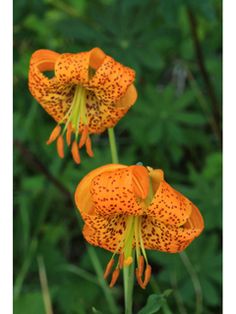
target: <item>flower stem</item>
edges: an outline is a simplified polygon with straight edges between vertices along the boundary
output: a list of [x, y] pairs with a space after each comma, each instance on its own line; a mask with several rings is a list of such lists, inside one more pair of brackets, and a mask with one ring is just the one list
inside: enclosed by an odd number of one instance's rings
[[108, 131], [110, 147], [111, 155], [112, 159], [112, 163], [119, 163], [119, 160], [117, 150], [116, 141], [115, 137], [114, 128], [109, 128]]
[[[125, 313], [126, 314], [132, 314], [133, 293], [134, 277], [135, 254], [133, 254], [133, 260], [132, 264], [128, 267], [123, 267], [124, 290]], [[117, 150], [115, 135], [114, 130], [113, 128], [109, 128], [108, 131], [110, 147], [111, 155], [112, 159], [112, 163], [119, 163], [119, 160]]]
[[124, 288], [125, 310], [125, 314], [132, 314], [133, 293], [134, 277], [134, 268], [135, 260], [135, 256], [133, 253], [133, 261], [131, 265], [127, 267], [126, 265], [123, 269]]
[[202, 312], [203, 299], [202, 294], [202, 290], [201, 286], [197, 273], [194, 268], [186, 252], [181, 252], [179, 255], [189, 274], [192, 281], [193, 287], [195, 291], [196, 299], [196, 314], [201, 314]]

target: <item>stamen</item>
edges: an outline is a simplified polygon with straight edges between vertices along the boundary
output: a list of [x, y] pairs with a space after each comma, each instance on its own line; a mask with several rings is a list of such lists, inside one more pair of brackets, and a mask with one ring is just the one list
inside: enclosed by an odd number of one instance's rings
[[70, 121], [67, 128], [66, 139], [67, 145], [70, 146], [71, 142], [72, 129], [72, 125]]
[[121, 253], [119, 257], [119, 268], [122, 269], [124, 264], [124, 253]]
[[144, 259], [142, 255], [140, 255], [139, 258], [138, 265], [138, 269], [140, 276], [141, 277], [142, 277], [144, 269]]
[[111, 271], [114, 264], [114, 259], [112, 258], [108, 263], [106, 267], [106, 269], [104, 273], [104, 279], [106, 279], [109, 275]]
[[144, 278], [144, 284], [143, 282], [145, 289], [150, 280], [151, 276], [151, 270], [152, 270], [150, 265], [149, 264], [146, 266]]
[[119, 268], [116, 268], [113, 273], [112, 276], [112, 278], [109, 286], [112, 288], [115, 284], [119, 276], [120, 270]]
[[86, 144], [86, 151], [89, 156], [92, 157], [94, 156], [94, 154], [92, 150], [92, 146], [90, 137], [89, 136], [88, 134], [86, 141], [85, 146]]
[[57, 140], [57, 151], [60, 158], [64, 158], [64, 141], [62, 136], [60, 135]]
[[145, 289], [144, 284], [140, 275], [139, 270], [137, 267], [135, 271], [136, 273], [136, 278], [138, 283], [141, 288]]
[[79, 144], [79, 148], [81, 148], [86, 142], [88, 134], [88, 127], [89, 126], [85, 125], [83, 130], [82, 133]]
[[61, 131], [61, 126], [59, 125], [57, 125], [53, 130], [51, 133], [49, 138], [46, 143], [48, 145], [52, 143], [52, 142], [56, 140], [56, 139], [59, 135]]
[[75, 139], [72, 145], [72, 149], [71, 150], [74, 161], [78, 164], [80, 164], [81, 161], [79, 152], [78, 145], [76, 141]]

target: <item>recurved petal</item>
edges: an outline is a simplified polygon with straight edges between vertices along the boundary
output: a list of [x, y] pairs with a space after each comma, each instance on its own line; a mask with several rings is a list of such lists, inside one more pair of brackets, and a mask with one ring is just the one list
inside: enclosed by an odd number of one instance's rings
[[167, 224], [179, 226], [183, 225], [191, 215], [192, 207], [193, 205], [190, 200], [180, 193], [174, 189], [165, 181], [160, 176], [156, 178], [159, 180], [153, 185], [157, 186], [157, 189], [151, 203], [148, 208], [147, 213], [149, 215], [158, 218], [159, 221]]
[[55, 64], [60, 56], [58, 53], [48, 50], [37, 50], [32, 56], [30, 61], [29, 78], [29, 88], [31, 93], [34, 97], [51, 116], [58, 122], [62, 119], [68, 110], [72, 101], [74, 94], [74, 87], [69, 85], [65, 85], [60, 83], [55, 76], [50, 79], [43, 73], [46, 71], [54, 71], [55, 67]]
[[88, 173], [79, 183], [76, 189], [74, 197], [75, 199], [75, 203], [77, 207], [81, 214], [85, 213], [89, 214], [93, 211], [92, 207], [93, 207], [90, 190], [91, 186], [91, 183], [94, 178], [99, 175], [103, 172], [114, 170], [126, 167], [126, 166], [119, 164], [107, 164], [109, 165], [102, 166]]
[[86, 103], [89, 133], [101, 133], [107, 129], [107, 128], [111, 128], [115, 126], [119, 121], [127, 112], [129, 109], [129, 107], [116, 107], [112, 105], [107, 105], [97, 98], [93, 91], [87, 91], [87, 103]]
[[[87, 87], [95, 93], [98, 99], [102, 102], [107, 105], [115, 104], [119, 102], [125, 95], [129, 87], [133, 82], [135, 78], [135, 72], [130, 68], [124, 66], [109, 56], [106, 56], [103, 62], [96, 72], [92, 79], [89, 82]], [[127, 98], [130, 104], [135, 101], [135, 92], [133, 88], [133, 90], [129, 92]], [[125, 102], [122, 102], [122, 106], [124, 106]], [[131, 106], [131, 104], [128, 105]]]
[[93, 245], [101, 247], [112, 252], [116, 251], [119, 253], [122, 247], [123, 235], [125, 230], [126, 224], [126, 217], [122, 215], [119, 215], [105, 218], [100, 216], [94, 215], [88, 215], [84, 212], [83, 217], [85, 224], [83, 230], [83, 234], [86, 240]]
[[143, 211], [142, 207], [138, 204], [137, 199], [141, 196], [136, 194], [136, 184], [133, 179], [133, 171], [132, 167], [126, 167], [118, 170], [110, 171], [103, 172], [98, 175], [92, 180], [90, 189], [92, 196], [92, 200], [95, 207], [95, 210], [98, 215], [112, 215], [116, 214], [131, 215], [141, 215]]
[[142, 236], [145, 249], [150, 249], [155, 250], [172, 253], [176, 253], [181, 251], [185, 249], [202, 231], [202, 226], [198, 225], [190, 227], [189, 225], [185, 225], [181, 227], [179, 227], [172, 225], [166, 225], [155, 218], [146, 216], [142, 218]]
[[63, 83], [64, 84], [83, 85], [87, 83], [88, 83], [89, 77], [90, 54], [90, 51], [86, 52], [74, 53], [67, 53], [61, 54], [57, 61], [55, 65], [55, 74], [59, 82]]

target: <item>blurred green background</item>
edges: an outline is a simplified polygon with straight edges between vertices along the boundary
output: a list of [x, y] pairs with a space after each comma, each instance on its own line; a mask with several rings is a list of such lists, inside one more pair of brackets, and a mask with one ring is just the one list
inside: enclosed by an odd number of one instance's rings
[[167, 297], [168, 308], [161, 309], [159, 313], [196, 313], [196, 299], [201, 313], [222, 313], [221, 290], [221, 139], [221, 89], [222, 85], [221, 50], [222, 40], [221, 1], [215, 0], [194, 1], [174, 0], [125, 0], [65, 0], [14, 0], [14, 314], [38, 314], [45, 313], [39, 275], [45, 266], [53, 310], [55, 314], [112, 313], [123, 313], [123, 291], [122, 280], [110, 291], [101, 279], [101, 274], [111, 254], [99, 248], [93, 249], [85, 243], [81, 233], [81, 222], [76, 214], [72, 196], [77, 184], [85, 174], [96, 167], [111, 162], [107, 133], [93, 137], [94, 159], [82, 154], [82, 163], [79, 167], [74, 164], [68, 151], [62, 161], [56, 154], [55, 145], [47, 146], [45, 142], [54, 126], [53, 120], [30, 95], [27, 84], [28, 67], [31, 54], [37, 49], [46, 48], [61, 52], [76, 52], [88, 50], [97, 46], [122, 63], [135, 69], [137, 74], [136, 83], [139, 94], [138, 101], [116, 127], [116, 133], [121, 163], [130, 165], [140, 161], [155, 168], [164, 168], [166, 180], [191, 199], [200, 209], [205, 220], [205, 229], [202, 235], [191, 244], [184, 257], [158, 252], [148, 252], [154, 275], [151, 283], [145, 291], [136, 285], [134, 292], [134, 314], [138, 312], [146, 303], [149, 295], [172, 289], [172, 293]]

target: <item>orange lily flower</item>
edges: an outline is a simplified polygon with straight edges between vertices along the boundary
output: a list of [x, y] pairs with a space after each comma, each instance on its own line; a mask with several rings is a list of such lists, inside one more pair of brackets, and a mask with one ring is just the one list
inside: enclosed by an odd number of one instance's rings
[[204, 227], [203, 219], [197, 207], [183, 195], [171, 187], [164, 179], [164, 174], [162, 170], [138, 165], [128, 166], [117, 164], [111, 164], [95, 169], [84, 177], [77, 187], [75, 194], [75, 202], [85, 223], [83, 230], [84, 237], [90, 244], [101, 247], [112, 252], [113, 256], [108, 264], [104, 274], [105, 279], [110, 274], [115, 263], [114, 256], [119, 253], [119, 258], [111, 279], [110, 287], [115, 284], [121, 268], [129, 266], [133, 262], [135, 250], [137, 263], [136, 276], [138, 284], [143, 288], [147, 287], [151, 274], [151, 267], [148, 262], [146, 250], [155, 250], [172, 253], [176, 253], [185, 249], [202, 231]]
[[[60, 54], [56, 52], [48, 50], [38, 50], [34, 52], [30, 60], [29, 79], [29, 88], [33, 96], [54, 119], [57, 123], [50, 136], [47, 142], [48, 145], [57, 139], [57, 148], [58, 154], [62, 159], [64, 156], [64, 141], [63, 136], [66, 131], [66, 142], [70, 147], [72, 132], [76, 135], [71, 147], [71, 150], [74, 161], [79, 164], [80, 160], [79, 148], [85, 145], [88, 155], [92, 157], [93, 153], [91, 145], [91, 140], [89, 135], [95, 133], [101, 133], [107, 129], [114, 127], [136, 101], [137, 93], [133, 84], [135, 77], [135, 72], [131, 69], [122, 65], [106, 54], [100, 48], [95, 48], [90, 51], [72, 54], [73, 53], [66, 53]], [[54, 71], [54, 77], [48, 78], [45, 74], [46, 71]], [[60, 127], [63, 123], [65, 128]]]

